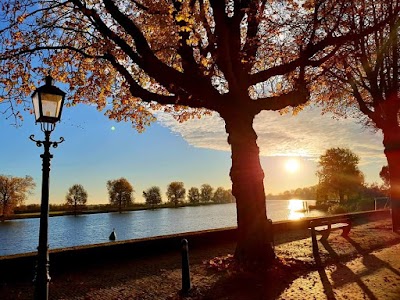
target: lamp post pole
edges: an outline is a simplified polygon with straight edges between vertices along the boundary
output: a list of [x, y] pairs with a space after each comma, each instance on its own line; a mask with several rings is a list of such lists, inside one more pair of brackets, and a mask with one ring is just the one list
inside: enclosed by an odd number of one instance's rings
[[33, 134], [29, 137], [39, 147], [44, 146], [44, 153], [40, 156], [42, 159], [42, 179], [41, 202], [39, 237], [36, 272], [34, 280], [35, 286], [34, 300], [47, 300], [49, 295], [49, 283], [50, 279], [49, 272], [48, 228], [49, 212], [49, 185], [50, 163], [53, 156], [50, 152], [50, 147], [55, 148], [64, 141], [62, 136], [58, 142], [54, 142], [50, 141], [50, 134], [54, 129], [56, 124], [60, 119], [65, 96], [65, 92], [53, 85], [53, 79], [49, 74], [45, 79], [45, 85], [36, 89], [32, 95], [32, 100], [35, 116], [35, 122], [41, 124], [41, 129], [45, 135], [45, 140], [35, 140]]
[[48, 300], [50, 278], [49, 273], [48, 229], [49, 211], [49, 184], [50, 162], [53, 156], [50, 152], [51, 145], [55, 148], [65, 140], [61, 137], [59, 142], [51, 142], [50, 139], [51, 130], [44, 130], [46, 140], [42, 141], [35, 140], [33, 134], [29, 138], [36, 143], [38, 147], [44, 146], [44, 153], [39, 156], [43, 159], [42, 168], [42, 174], [41, 207], [40, 219], [39, 240], [36, 273], [34, 281], [35, 283], [35, 300]]

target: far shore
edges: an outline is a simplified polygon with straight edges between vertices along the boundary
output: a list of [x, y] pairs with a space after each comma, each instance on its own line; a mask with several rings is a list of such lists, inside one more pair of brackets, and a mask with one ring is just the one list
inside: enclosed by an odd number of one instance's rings
[[[124, 208], [120, 211], [117, 207], [112, 207], [108, 204], [93, 204], [89, 205], [85, 208], [78, 209], [76, 212], [72, 209], [68, 209], [65, 205], [50, 205], [49, 217], [81, 215], [93, 214], [106, 213], [121, 213], [134, 211], [149, 210], [154, 210], [168, 208], [179, 208], [186, 207], [203, 206], [212, 205], [229, 204], [233, 202], [227, 203], [204, 202], [198, 203], [190, 203], [186, 202], [180, 204], [176, 206], [170, 203], [164, 203], [154, 206], [150, 206], [144, 203], [140, 203], [134, 204], [128, 208]], [[32, 218], [40, 218], [40, 205], [35, 205], [35, 209], [16, 209], [16, 213], [8, 216], [0, 216], [0, 221], [23, 219]], [[310, 205], [308, 209], [320, 209], [321, 207], [314, 205]], [[277, 201], [277, 199], [266, 199], [269, 200]], [[308, 200], [302, 199], [297, 199], [302, 201], [306, 201]], [[279, 199], [286, 201], [289, 199]]]
[[[212, 202], [208, 203], [183, 203], [176, 206], [172, 204], [168, 203], [161, 204], [156, 206], [149, 206], [143, 203], [138, 204], [134, 204], [134, 206], [128, 208], [124, 208], [119, 212], [118, 208], [112, 207], [96, 209], [90, 207], [109, 206], [107, 205], [89, 205], [88, 208], [79, 210], [76, 212], [73, 210], [62, 210], [54, 209], [56, 210], [50, 208], [49, 217], [54, 217], [61, 216], [94, 214], [105, 213], [121, 213], [135, 211], [148, 210], [152, 210], [168, 208], [177, 208], [198, 206], [213, 205], [226, 204], [230, 203], [217, 203]], [[4, 220], [11, 220], [31, 218], [40, 218], [40, 206], [38, 206], [39, 210], [36, 211], [26, 212], [21, 211], [5, 217]]]

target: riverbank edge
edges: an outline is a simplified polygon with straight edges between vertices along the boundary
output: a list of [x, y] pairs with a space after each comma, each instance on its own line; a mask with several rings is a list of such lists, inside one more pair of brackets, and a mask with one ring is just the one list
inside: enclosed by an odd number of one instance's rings
[[[207, 206], [214, 205], [233, 204], [231, 203], [215, 203], [211, 202], [207, 203], [203, 203], [187, 203], [176, 205], [168, 203], [161, 204], [156, 206], [148, 206], [145, 204], [138, 204], [134, 207], [123, 209], [120, 212], [117, 208], [105, 209], [95, 209], [81, 210], [77, 212], [70, 210], [60, 210], [62, 211], [54, 210], [56, 211], [49, 210], [49, 217], [68, 216], [93, 214], [110, 213], [124, 213], [128, 212], [148, 210], [169, 209], [177, 209], [187, 207]], [[34, 211], [36, 212], [18, 213], [7, 216], [0, 216], [2, 221], [9, 221], [21, 219], [36, 218], [40, 218], [40, 211]]]
[[[237, 227], [228, 228], [191, 232], [156, 237], [110, 242], [106, 243], [55, 249], [49, 251], [51, 273], [62, 272], [70, 269], [83, 268], [94, 264], [98, 265], [105, 261], [122, 261], [127, 258], [132, 258], [139, 259], [142, 257], [158, 255], [173, 252], [180, 252], [181, 239], [187, 239], [191, 249], [211, 246], [226, 243], [235, 243], [237, 235]], [[5, 256], [0, 256], [0, 281], [21, 280], [25, 280], [29, 278], [33, 279], [37, 252], [31, 252], [29, 253]], [[307, 230], [310, 220], [323, 219], [327, 217], [320, 217], [316, 218], [309, 218], [293, 221], [279, 221], [273, 223], [274, 236], [287, 232], [297, 230]], [[387, 218], [390, 214], [390, 210], [379, 210], [346, 214], [342, 215], [351, 217], [354, 225], [366, 223], [373, 219]]]

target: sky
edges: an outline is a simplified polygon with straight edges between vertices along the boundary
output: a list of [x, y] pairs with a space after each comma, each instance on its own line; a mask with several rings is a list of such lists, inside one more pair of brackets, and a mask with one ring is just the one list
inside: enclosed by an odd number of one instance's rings
[[[162, 113], [157, 114], [158, 121], [154, 123], [142, 133], [137, 133], [129, 123], [111, 121], [94, 107], [82, 104], [77, 106], [64, 109], [61, 119], [51, 136], [51, 141], [56, 141], [63, 136], [66, 141], [50, 151], [54, 156], [51, 162], [50, 185], [50, 204], [61, 204], [65, 202], [65, 196], [69, 188], [74, 184], [82, 184], [88, 193], [88, 204], [108, 203], [106, 181], [124, 177], [132, 184], [136, 203], [143, 202], [142, 192], [152, 186], [160, 186], [164, 202], [167, 185], [173, 181], [182, 181], [187, 189], [207, 183], [214, 187], [232, 188], [229, 173], [231, 163], [229, 147], [223, 121], [217, 114], [211, 116], [179, 123], [170, 116]], [[370, 183], [374, 182], [381, 183], [379, 172], [387, 160], [383, 154], [382, 133], [363, 128], [356, 120], [350, 118], [337, 120], [329, 114], [321, 115], [321, 111], [315, 107], [308, 107], [297, 115], [281, 115], [277, 112], [262, 112], [255, 118], [254, 127], [258, 135], [257, 141], [260, 148], [260, 159], [265, 175], [265, 192], [276, 194], [287, 190], [315, 185], [318, 181], [316, 174], [318, 157], [331, 147], [347, 147], [360, 157], [360, 169], [365, 175], [366, 182]], [[36, 140], [45, 138], [39, 126], [35, 124], [33, 115], [25, 114], [23, 123], [18, 127], [12, 126], [13, 120], [0, 115], [1, 146], [0, 151], [0, 174], [18, 176], [31, 175], [37, 186], [25, 202], [25, 204], [40, 203], [42, 151], [44, 150], [28, 139], [34, 133]], [[289, 159], [295, 159], [298, 168], [287, 169], [286, 165]]]

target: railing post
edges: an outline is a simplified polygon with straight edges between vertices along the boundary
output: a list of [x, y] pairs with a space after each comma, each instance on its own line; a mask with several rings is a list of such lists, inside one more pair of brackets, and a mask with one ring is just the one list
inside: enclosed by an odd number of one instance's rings
[[188, 242], [186, 239], [182, 239], [181, 243], [182, 265], [182, 289], [181, 291], [183, 295], [187, 294], [191, 288], [190, 272], [189, 263], [189, 257]]

